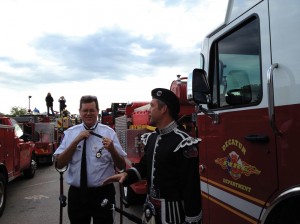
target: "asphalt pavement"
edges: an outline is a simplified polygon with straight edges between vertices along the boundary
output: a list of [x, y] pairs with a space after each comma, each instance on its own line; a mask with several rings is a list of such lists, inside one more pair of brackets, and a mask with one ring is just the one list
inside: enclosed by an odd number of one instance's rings
[[[22, 176], [9, 183], [7, 187], [7, 198], [6, 207], [3, 215], [0, 219], [0, 224], [60, 224], [60, 204], [59, 200], [60, 190], [60, 175], [53, 166], [39, 166], [33, 179], [27, 179]], [[124, 208], [124, 210], [141, 218], [142, 210], [142, 205], [135, 205], [128, 208]], [[131, 224], [133, 222], [124, 217], [120, 219], [120, 214], [115, 211], [115, 224]], [[69, 222], [67, 214], [67, 206], [62, 209], [62, 224], [68, 224]], [[117, 202], [116, 204], [119, 209], [120, 207], [119, 198], [119, 191], [118, 184], [115, 184], [117, 193], [116, 198]], [[64, 183], [64, 195], [67, 195], [68, 185]]]

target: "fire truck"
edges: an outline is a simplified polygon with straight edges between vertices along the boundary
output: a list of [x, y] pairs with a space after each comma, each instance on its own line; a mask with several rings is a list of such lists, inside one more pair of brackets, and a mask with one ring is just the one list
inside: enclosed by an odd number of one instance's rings
[[[63, 137], [64, 133], [64, 131], [73, 126], [78, 124], [82, 122], [80, 116], [76, 114], [69, 115], [65, 110], [60, 117], [55, 118], [55, 136], [54, 134], [55, 138], [56, 146], [57, 146], [53, 152], [54, 152], [59, 145]], [[53, 162], [53, 157], [51, 157], [52, 159], [52, 164]]]
[[125, 108], [127, 104], [125, 103], [113, 103], [112, 102], [111, 107], [101, 111], [101, 123], [109, 126], [114, 129], [115, 127], [115, 119], [120, 116], [123, 116], [125, 112]]
[[[149, 102], [138, 102], [136, 101], [131, 103], [126, 104], [123, 116], [115, 117], [115, 130], [120, 142], [122, 148], [126, 151], [127, 155], [126, 160], [127, 168], [131, 167], [140, 160], [144, 153], [144, 147], [141, 141], [141, 135], [147, 132], [149, 128], [149, 114], [148, 109]], [[128, 187], [121, 186], [122, 195], [123, 203], [126, 206], [142, 203], [145, 199], [147, 183], [145, 179], [133, 184]]]
[[18, 124], [14, 119], [8, 117], [0, 116], [0, 218], [4, 211], [5, 206], [6, 202], [7, 190], [7, 183], [24, 174], [25, 178], [30, 178], [34, 177], [36, 169], [36, 156], [34, 151], [35, 147], [34, 142], [28, 140], [28, 138], [24, 134], [21, 128]]
[[[101, 123], [109, 126], [115, 130], [118, 137], [121, 145], [124, 150], [127, 154], [126, 162], [127, 168], [132, 166], [134, 163], [138, 162], [143, 154], [143, 146], [140, 140], [141, 134], [145, 133], [149, 118], [144, 116], [148, 111], [143, 111], [136, 112], [135, 110], [139, 107], [142, 111], [142, 107], [150, 103], [148, 102], [136, 102], [138, 101], [130, 103], [111, 103], [111, 107], [101, 111]], [[122, 202], [126, 206], [137, 204], [144, 201], [146, 190], [146, 181], [143, 180], [128, 187], [129, 188], [121, 186]]]
[[36, 159], [38, 164], [44, 164], [53, 165], [53, 154], [58, 146], [58, 142], [59, 134], [58, 129], [55, 122], [51, 121], [48, 116], [44, 115], [26, 115], [22, 116], [14, 117], [14, 118], [20, 125], [25, 135], [27, 135], [35, 144], [35, 151]]
[[234, 224], [262, 223], [267, 224], [300, 223], [300, 176], [298, 172], [300, 168], [299, 158], [300, 154], [298, 139], [300, 132], [300, 118], [298, 111], [300, 111], [300, 68], [298, 63], [300, 48], [299, 39], [300, 1], [296, 0], [285, 1], [281, 0], [257, 0], [247, 1], [229, 0], [224, 23], [206, 36], [202, 43], [200, 62], [199, 68], [194, 69], [188, 79], [187, 97], [196, 107], [197, 116], [198, 136], [203, 140], [200, 144], [200, 163], [201, 189], [203, 212], [203, 224], [229, 223]]

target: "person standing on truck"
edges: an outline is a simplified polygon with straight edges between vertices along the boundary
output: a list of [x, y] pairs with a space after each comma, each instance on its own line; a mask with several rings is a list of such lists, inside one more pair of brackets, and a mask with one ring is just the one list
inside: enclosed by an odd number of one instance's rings
[[142, 135], [142, 140], [145, 145], [144, 154], [140, 161], [131, 168], [122, 173], [114, 175], [105, 180], [103, 184], [108, 184], [112, 182], [121, 182], [125, 187], [145, 177], [147, 178], [147, 198], [144, 207], [144, 216], [148, 222], [154, 219], [156, 224], [165, 223], [181, 224], [182, 223], [199, 223], [202, 217], [201, 206], [199, 165], [198, 150], [197, 145], [200, 140], [192, 137], [182, 130], [176, 121], [180, 110], [179, 100], [173, 92], [167, 89], [157, 88], [151, 91], [152, 99], [150, 105], [150, 123], [158, 128], [153, 132]]
[[62, 116], [62, 114], [63, 110], [67, 107], [66, 102], [66, 100], [64, 96], [61, 96], [58, 101], [59, 102], [60, 116]]
[[113, 224], [113, 211], [101, 207], [101, 203], [105, 198], [115, 202], [115, 189], [113, 184], [102, 186], [102, 182], [108, 177], [115, 173], [115, 167], [121, 170], [125, 168], [125, 158], [126, 154], [123, 150], [117, 137], [115, 131], [111, 128], [98, 122], [98, 118], [99, 110], [98, 101], [96, 96], [87, 95], [81, 97], [79, 111], [82, 123], [69, 128], [64, 132], [64, 136], [60, 145], [54, 154], [56, 162], [56, 168], [61, 169], [67, 166], [67, 174], [66, 181], [70, 186], [68, 193], [68, 213], [71, 224], [89, 224], [93, 218], [93, 224], [99, 224], [104, 223], [109, 224]]
[[53, 101], [54, 101], [52, 96], [50, 92], [49, 91], [45, 99], [47, 108], [47, 113], [49, 117], [50, 115], [49, 110], [51, 110], [52, 116], [54, 116], [53, 105]]

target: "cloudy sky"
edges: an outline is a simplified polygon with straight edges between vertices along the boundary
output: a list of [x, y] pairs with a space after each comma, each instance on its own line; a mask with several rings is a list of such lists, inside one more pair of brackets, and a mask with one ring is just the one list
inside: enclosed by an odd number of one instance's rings
[[82, 95], [97, 95], [101, 110], [111, 106], [112, 102], [150, 101], [150, 93], [152, 89], [157, 87], [170, 88], [171, 82], [176, 79], [177, 74], [186, 77], [194, 68], [198, 66], [201, 43], [206, 34], [221, 24], [224, 20], [227, 0], [88, 0], [0, 0], [0, 7], [0, 107], [0, 112], [9, 114], [12, 107], [16, 106], [29, 109], [29, 96], [32, 96], [30, 103], [30, 109], [38, 108], [42, 112], [46, 111], [45, 97], [49, 91], [54, 99], [54, 110], [58, 111], [59, 106], [58, 102], [59, 96], [65, 96], [67, 103], [67, 109], [72, 113], [78, 113], [79, 100]]

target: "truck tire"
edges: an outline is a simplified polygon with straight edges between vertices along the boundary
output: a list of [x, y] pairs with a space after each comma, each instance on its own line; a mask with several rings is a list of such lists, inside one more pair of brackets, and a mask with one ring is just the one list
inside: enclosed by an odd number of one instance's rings
[[31, 160], [31, 163], [29, 168], [23, 171], [24, 176], [29, 179], [29, 178], [33, 178], [35, 174], [37, 168], [37, 164], [36, 157], [33, 153]]
[[4, 211], [6, 202], [6, 181], [3, 175], [3, 174], [0, 173], [0, 217], [1, 217]]
[[54, 159], [53, 155], [49, 155], [47, 159], [48, 163], [46, 163], [50, 166], [52, 166], [54, 163]]
[[275, 207], [274, 209], [270, 214], [265, 223], [266, 224], [286, 224], [284, 223], [295, 224], [300, 223], [300, 216], [299, 212], [300, 208], [300, 196], [298, 195], [284, 201]]

